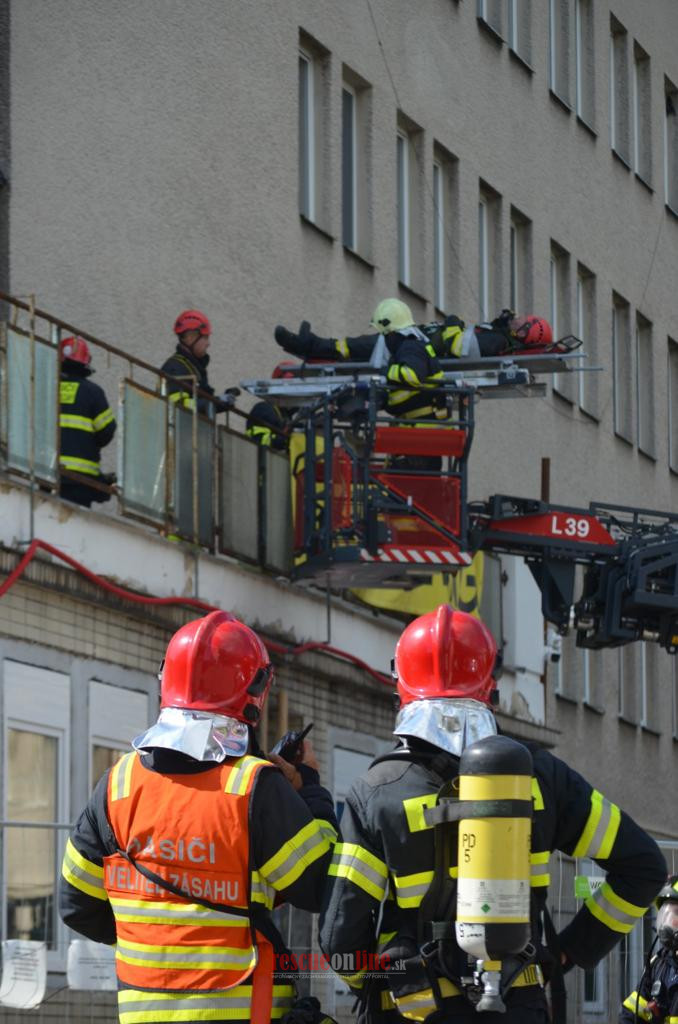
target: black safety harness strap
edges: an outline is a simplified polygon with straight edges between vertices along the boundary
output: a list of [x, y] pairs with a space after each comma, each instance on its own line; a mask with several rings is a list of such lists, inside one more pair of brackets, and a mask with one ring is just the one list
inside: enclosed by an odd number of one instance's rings
[[434, 826], [445, 823], [457, 822], [463, 818], [502, 817], [532, 817], [532, 800], [505, 799], [489, 800], [461, 800], [439, 795], [439, 803], [434, 807], [424, 809], [424, 818], [427, 824]]

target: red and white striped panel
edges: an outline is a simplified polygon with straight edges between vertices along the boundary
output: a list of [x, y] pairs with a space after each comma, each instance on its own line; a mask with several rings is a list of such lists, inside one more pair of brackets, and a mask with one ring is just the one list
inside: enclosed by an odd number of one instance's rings
[[387, 546], [379, 548], [376, 555], [370, 555], [366, 549], [361, 549], [361, 559], [365, 561], [428, 564], [444, 566], [449, 565], [470, 565], [472, 561], [472, 555], [455, 549], [412, 547], [404, 547]]

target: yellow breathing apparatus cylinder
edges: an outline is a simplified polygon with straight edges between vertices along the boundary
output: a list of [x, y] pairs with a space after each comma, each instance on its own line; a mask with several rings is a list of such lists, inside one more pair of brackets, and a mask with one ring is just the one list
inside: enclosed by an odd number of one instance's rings
[[479, 979], [485, 987], [478, 1010], [502, 1010], [504, 1006], [500, 993], [501, 962], [504, 957], [521, 953], [530, 941], [530, 862], [532, 802], [531, 798], [532, 758], [525, 746], [504, 736], [496, 735], [479, 740], [465, 748], [460, 759], [459, 797], [461, 801], [472, 801], [475, 805], [459, 822], [456, 935], [459, 947], [477, 960]]

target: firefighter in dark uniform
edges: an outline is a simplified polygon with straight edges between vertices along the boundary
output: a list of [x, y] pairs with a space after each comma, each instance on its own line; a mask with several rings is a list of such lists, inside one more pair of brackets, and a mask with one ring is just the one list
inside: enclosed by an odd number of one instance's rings
[[647, 964], [637, 988], [625, 999], [618, 1020], [620, 1024], [634, 1024], [638, 1021], [655, 1021], [659, 1024], [675, 1024], [678, 1020], [678, 875], [671, 875], [656, 898], [657, 914], [655, 925], [660, 946], [660, 950]]
[[[289, 431], [291, 419], [297, 407], [282, 406], [272, 400], [263, 400], [256, 403], [249, 412], [246, 423], [246, 433], [250, 438], [263, 447], [269, 447], [276, 451], [287, 452], [289, 448]], [[279, 379], [294, 376], [287, 371], [287, 367], [297, 365], [288, 361], [283, 361], [276, 366], [271, 375], [272, 379]]]
[[[173, 330], [177, 337], [176, 350], [161, 367], [162, 372], [175, 379], [167, 382], [167, 393], [171, 401], [186, 409], [193, 410], [193, 392], [194, 386], [208, 395], [215, 395], [214, 388], [209, 384], [208, 373], [211, 326], [209, 319], [199, 310], [185, 310], [176, 319]], [[200, 414], [211, 418], [215, 413], [227, 410], [234, 406], [236, 389], [211, 401], [207, 397], [198, 396], [197, 407]]]
[[[493, 321], [468, 327], [459, 317], [450, 314], [441, 322], [415, 326], [410, 308], [398, 298], [387, 298], [378, 304], [371, 322], [384, 336], [389, 357], [387, 373], [388, 380], [395, 386], [387, 398], [387, 410], [396, 417], [407, 419], [445, 419], [449, 415], [441, 398], [435, 391], [442, 377], [440, 358], [474, 358], [499, 355], [516, 351], [538, 351], [552, 343], [552, 330], [546, 320], [532, 316], [517, 317], [510, 311], [505, 311]], [[303, 359], [368, 362], [380, 334], [375, 333], [345, 338], [320, 338], [311, 331], [308, 322], [303, 321], [298, 334], [279, 325], [275, 330], [276, 341], [285, 350]]]
[[59, 461], [61, 468], [82, 475], [82, 483], [62, 476], [60, 483], [60, 494], [63, 498], [89, 508], [93, 502], [103, 502], [110, 499], [110, 493], [88, 486], [84, 478], [95, 479], [109, 484], [114, 478], [110, 475], [102, 475], [100, 465], [100, 452], [113, 438], [117, 426], [105, 393], [101, 387], [88, 379], [94, 371], [90, 368], [91, 356], [87, 342], [82, 337], [67, 337], [60, 340], [61, 371], [60, 380], [60, 452]]
[[[394, 662], [400, 706], [395, 731], [399, 746], [377, 759], [348, 795], [341, 823], [343, 839], [335, 848], [320, 926], [320, 943], [327, 956], [370, 950], [390, 956], [386, 981], [357, 972], [343, 978], [362, 999], [366, 1020], [394, 1023], [408, 1019], [454, 1024], [477, 1020], [510, 1024], [545, 1024], [549, 1020], [542, 974], [550, 963], [562, 985], [562, 972], [575, 965], [591, 969], [640, 920], [662, 884], [666, 864], [655, 842], [628, 817], [569, 766], [546, 751], [533, 748], [531, 868], [530, 882], [532, 943], [516, 961], [503, 963], [516, 975], [508, 988], [510, 974], [502, 975], [506, 1013], [475, 1011], [478, 990], [470, 982], [474, 970], [456, 943], [454, 927], [455, 899], [450, 900], [444, 931], [432, 934], [431, 922], [441, 918], [441, 908], [430, 904], [438, 882], [454, 886], [457, 873], [457, 844], [452, 841], [449, 866], [443, 863], [436, 880], [434, 830], [425, 822], [424, 809], [435, 805], [440, 786], [458, 776], [459, 757], [466, 745], [496, 733], [493, 702], [496, 647], [490, 632], [478, 619], [444, 605], [408, 624], [398, 643]], [[544, 948], [542, 924], [549, 881], [549, 856], [555, 849], [575, 857], [591, 857], [606, 870], [606, 881], [559, 934], [557, 957]]]
[[272, 754], [264, 761], [253, 732], [273, 678], [266, 647], [256, 633], [227, 613], [217, 611], [183, 626], [170, 641], [162, 668], [160, 717], [155, 725], [133, 741], [133, 749], [102, 777], [66, 844], [59, 890], [59, 910], [65, 923], [91, 940], [116, 944], [119, 1011], [122, 1024], [155, 1024], [169, 1020], [208, 1020], [263, 1024], [279, 1020], [290, 1009], [294, 992], [289, 979], [275, 979], [274, 954], [285, 950], [269, 914], [282, 901], [308, 911], [318, 911], [337, 827], [330, 793], [319, 785], [317, 765], [308, 741], [304, 741], [301, 763], [295, 766]]

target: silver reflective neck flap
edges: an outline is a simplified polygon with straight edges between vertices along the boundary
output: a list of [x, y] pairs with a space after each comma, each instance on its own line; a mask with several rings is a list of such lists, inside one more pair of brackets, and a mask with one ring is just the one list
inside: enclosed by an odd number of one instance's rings
[[246, 724], [230, 717], [180, 708], [163, 708], [155, 724], [132, 741], [133, 748], [142, 753], [156, 748], [170, 749], [185, 754], [198, 761], [221, 763], [228, 757], [239, 757], [247, 753], [249, 742], [248, 728]]
[[427, 699], [407, 704], [398, 714], [394, 731], [395, 735], [419, 738], [455, 756], [460, 756], [465, 747], [478, 740], [497, 733], [495, 717], [491, 709], [481, 702], [470, 699]]

